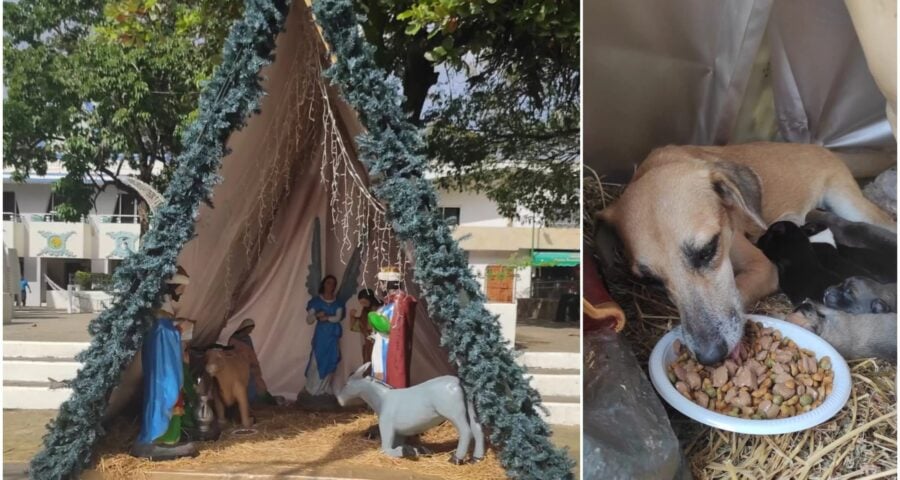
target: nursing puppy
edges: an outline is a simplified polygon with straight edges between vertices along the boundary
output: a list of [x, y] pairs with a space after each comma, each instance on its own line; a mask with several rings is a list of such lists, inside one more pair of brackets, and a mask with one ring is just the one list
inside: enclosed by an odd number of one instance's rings
[[896, 230], [887, 229], [875, 224], [858, 221], [847, 220], [831, 212], [819, 209], [813, 209], [807, 215], [804, 223], [810, 227], [819, 226], [808, 233], [812, 234], [827, 228], [831, 230], [837, 243], [848, 247], [873, 249], [888, 253], [892, 251], [896, 254], [897, 237]]
[[842, 281], [847, 276], [823, 266], [820, 262], [808, 238], [799, 226], [787, 221], [775, 222], [759, 240], [757, 245], [778, 270], [778, 282], [780, 290], [786, 294], [795, 306], [809, 298], [818, 299], [822, 297], [828, 287]]
[[824, 303], [827, 307], [851, 313], [896, 313], [897, 283], [883, 284], [866, 277], [850, 277], [840, 284], [829, 287], [824, 294]]
[[805, 302], [784, 319], [810, 330], [823, 338], [848, 360], [875, 357], [897, 363], [897, 313], [875, 314], [853, 314], [831, 309], [822, 305], [809, 302]]
[[881, 228], [868, 224], [847, 222], [825, 212], [808, 214], [808, 219], [815, 219], [803, 226], [803, 230], [811, 237], [827, 228], [832, 234], [835, 242], [833, 246], [819, 243], [813, 243], [822, 263], [828, 266], [829, 262], [851, 263], [866, 273], [859, 273], [883, 283], [897, 282], [897, 266], [896, 236]]
[[819, 146], [775, 143], [755, 143], [720, 147], [672, 146], [654, 150], [639, 168], [618, 201], [598, 214], [599, 230], [612, 229], [622, 241], [631, 271], [639, 277], [654, 277], [662, 281], [681, 315], [685, 342], [703, 364], [712, 364], [735, 352], [743, 333], [743, 308], [776, 291], [779, 279], [775, 267], [753, 243], [770, 224], [783, 219], [802, 224], [808, 212], [817, 207], [827, 208], [845, 219], [875, 223], [891, 231], [897, 230], [891, 218], [863, 197], [850, 172], [837, 156]]

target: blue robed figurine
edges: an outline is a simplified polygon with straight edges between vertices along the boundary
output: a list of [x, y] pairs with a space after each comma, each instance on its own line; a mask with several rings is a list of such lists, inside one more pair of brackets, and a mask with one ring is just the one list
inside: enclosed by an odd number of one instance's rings
[[311, 396], [332, 395], [331, 378], [336, 369], [341, 357], [340, 353], [339, 342], [342, 332], [341, 322], [344, 317], [345, 303], [336, 296], [337, 286], [337, 278], [329, 274], [321, 282], [318, 296], [312, 298], [307, 305], [307, 324], [316, 324], [312, 344], [312, 349], [305, 373], [306, 379], [306, 390]]
[[341, 324], [346, 312], [346, 302], [355, 294], [360, 264], [360, 253], [357, 247], [346, 263], [347, 266], [343, 274], [340, 287], [335, 276], [331, 275], [323, 276], [322, 266], [321, 233], [320, 221], [317, 217], [314, 222], [309, 271], [306, 282], [307, 290], [311, 298], [306, 305], [306, 322], [310, 325], [315, 325], [312, 341], [312, 350], [304, 373], [306, 380], [304, 390], [298, 394], [297, 400], [302, 406], [314, 408], [338, 408], [333, 392], [332, 378], [341, 360], [340, 343], [343, 328]]
[[154, 460], [164, 460], [196, 455], [197, 451], [193, 443], [183, 441], [182, 436], [183, 427], [192, 421], [191, 417], [185, 418], [184, 365], [184, 341], [188, 340], [190, 331], [184, 332], [176, 317], [176, 306], [190, 279], [180, 265], [177, 272], [166, 284], [163, 304], [157, 312], [153, 327], [144, 340], [141, 354], [144, 385], [141, 429], [132, 450], [133, 455]]

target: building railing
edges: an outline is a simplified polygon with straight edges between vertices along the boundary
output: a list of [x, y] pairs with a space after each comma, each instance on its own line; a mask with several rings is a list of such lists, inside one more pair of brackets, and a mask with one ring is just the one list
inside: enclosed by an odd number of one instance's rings
[[91, 220], [97, 223], [108, 223], [129, 224], [140, 223], [140, 217], [137, 215], [108, 215], [94, 214], [86, 216], [82, 216], [80, 220], [76, 222], [66, 221], [54, 212], [44, 213], [21, 213], [17, 214], [9, 212], [3, 212], [3, 220], [15, 223], [40, 222], [88, 223]]

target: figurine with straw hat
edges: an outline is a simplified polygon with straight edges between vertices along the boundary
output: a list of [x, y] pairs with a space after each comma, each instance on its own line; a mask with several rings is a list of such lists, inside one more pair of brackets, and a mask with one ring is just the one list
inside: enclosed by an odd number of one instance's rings
[[144, 383], [144, 392], [141, 429], [132, 450], [132, 455], [158, 461], [197, 455], [197, 450], [192, 442], [182, 442], [182, 428], [194, 420], [188, 411], [186, 416], [185, 391], [185, 378], [185, 344], [191, 339], [193, 321], [177, 317], [178, 301], [191, 281], [183, 267], [178, 266], [172, 277], [165, 282], [162, 305], [157, 310], [153, 327], [144, 340], [141, 354]]

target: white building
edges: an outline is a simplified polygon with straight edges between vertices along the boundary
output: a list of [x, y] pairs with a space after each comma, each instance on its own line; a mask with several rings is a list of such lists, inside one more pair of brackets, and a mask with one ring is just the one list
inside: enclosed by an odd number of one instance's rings
[[123, 257], [138, 249], [140, 226], [136, 212], [137, 200], [133, 195], [120, 191], [111, 185], [98, 196], [95, 211], [77, 222], [63, 222], [54, 213], [56, 207], [51, 185], [65, 174], [61, 165], [50, 165], [46, 176], [31, 176], [24, 184], [11, 181], [11, 170], [4, 168], [3, 189], [3, 236], [5, 246], [14, 250], [19, 259], [19, 266], [22, 276], [28, 283], [30, 290], [26, 297], [27, 306], [46, 305], [55, 308], [65, 308], [68, 296], [48, 290], [48, 285], [54, 284], [65, 288], [76, 271], [111, 273]]
[[453, 217], [459, 219], [453, 235], [468, 254], [469, 263], [482, 285], [488, 304], [488, 309], [499, 316], [506, 338], [514, 340], [516, 320], [524, 316], [546, 319], [555, 317], [560, 296], [578, 292], [581, 237], [579, 224], [546, 226], [530, 212], [521, 211], [518, 220], [505, 219], [497, 210], [497, 205], [484, 194], [470, 191], [460, 192], [439, 191], [439, 204], [446, 218]]
[[[27, 297], [27, 306], [45, 305], [64, 309], [66, 296], [47, 288], [54, 283], [65, 289], [75, 271], [111, 273], [124, 256], [138, 248], [140, 228], [136, 214], [137, 198], [110, 185], [98, 198], [95, 211], [78, 223], [62, 222], [54, 214], [54, 197], [50, 186], [65, 174], [60, 165], [51, 165], [45, 176], [32, 176], [24, 184], [12, 182], [10, 169], [4, 170], [3, 225], [5, 246], [16, 250], [23, 278], [28, 281], [31, 291]], [[490, 310], [500, 316], [506, 338], [513, 339], [520, 299], [544, 299], [541, 303], [528, 306], [528, 315], [553, 316], [557, 300], [563, 294], [577, 289], [580, 240], [578, 224], [547, 228], [528, 211], [520, 212], [520, 220], [508, 219], [499, 214], [495, 204], [482, 193], [439, 191], [439, 204], [445, 217], [457, 218], [454, 236], [468, 253], [469, 262], [482, 285]], [[539, 312], [541, 304], [550, 304], [543, 313]]]

